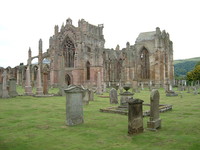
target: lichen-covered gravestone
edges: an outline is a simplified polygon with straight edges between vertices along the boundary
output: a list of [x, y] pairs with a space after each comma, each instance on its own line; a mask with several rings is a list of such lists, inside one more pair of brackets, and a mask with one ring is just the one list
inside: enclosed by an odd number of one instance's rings
[[137, 133], [142, 133], [144, 129], [143, 126], [143, 111], [142, 106], [143, 100], [130, 98], [128, 101], [128, 134], [130, 135], [139, 134]]
[[7, 73], [5, 69], [2, 76], [3, 78], [2, 91], [2, 98], [9, 98], [7, 87]]
[[155, 90], [152, 90], [150, 98], [150, 119], [147, 123], [147, 127], [150, 131], [151, 130], [155, 131], [156, 129], [161, 127], [161, 119], [159, 117], [159, 105], [160, 95], [158, 90], [157, 89], [153, 89]]
[[89, 94], [89, 90], [88, 89], [84, 89], [83, 99], [83, 103], [84, 105], [88, 105], [89, 103], [89, 97], [90, 99]]
[[80, 86], [71, 85], [66, 89], [64, 90], [66, 94], [66, 125], [70, 126], [79, 125], [77, 124], [82, 124], [84, 122], [83, 113], [83, 92], [84, 92], [83, 88], [79, 87]]
[[16, 80], [13, 78], [9, 80], [9, 95], [12, 97], [18, 96], [18, 94], [16, 90]]
[[118, 99], [117, 90], [114, 88], [113, 87], [110, 91], [110, 104], [118, 104]]

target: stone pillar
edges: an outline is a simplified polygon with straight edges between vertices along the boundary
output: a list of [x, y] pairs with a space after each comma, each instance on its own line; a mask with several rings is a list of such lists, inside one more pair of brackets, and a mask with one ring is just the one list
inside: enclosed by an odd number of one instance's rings
[[117, 90], [114, 88], [113, 87], [110, 91], [110, 104], [118, 104], [118, 99]]
[[3, 79], [2, 90], [3, 88], [2, 94], [2, 98], [9, 98], [7, 87], [7, 73], [5, 69], [2, 75]]
[[151, 130], [155, 131], [156, 129], [161, 127], [161, 119], [159, 117], [159, 103], [160, 95], [158, 90], [157, 89], [153, 89], [155, 90], [152, 90], [150, 98], [150, 119], [147, 123], [147, 127], [150, 131]]
[[70, 126], [79, 125], [77, 124], [82, 124], [84, 122], [83, 113], [83, 94], [84, 90], [81, 87], [72, 85], [65, 89], [66, 97], [66, 125]]
[[37, 75], [37, 84], [36, 91], [36, 95], [40, 95], [39, 96], [43, 95], [43, 90], [42, 86], [41, 77], [40, 65], [38, 66]]
[[143, 126], [143, 111], [142, 106], [143, 100], [130, 98], [128, 101], [128, 134], [130, 135], [139, 134], [137, 133], [142, 133], [144, 129]]
[[15, 84], [20, 85], [20, 76], [19, 67], [17, 70], [17, 83]]
[[97, 89], [96, 94], [101, 95], [102, 93], [101, 79], [101, 75], [100, 72], [98, 72], [97, 77]]
[[48, 94], [48, 71], [49, 71], [47, 67], [45, 66], [43, 70], [43, 94], [46, 95]]
[[16, 90], [16, 80], [13, 78], [11, 78], [9, 82], [9, 95], [12, 97], [18, 96], [18, 94]]
[[30, 66], [28, 65], [26, 72], [26, 80], [25, 91], [25, 95], [29, 95], [29, 96], [33, 95], [32, 90], [30, 79]]

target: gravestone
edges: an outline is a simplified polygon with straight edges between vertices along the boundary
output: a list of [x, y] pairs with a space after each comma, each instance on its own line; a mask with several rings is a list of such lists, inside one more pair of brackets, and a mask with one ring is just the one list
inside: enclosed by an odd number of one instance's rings
[[66, 125], [70, 126], [79, 125], [77, 124], [82, 124], [84, 122], [83, 113], [83, 95], [84, 89], [79, 86], [71, 85], [66, 89], [64, 90], [66, 94]]
[[89, 101], [94, 101], [94, 93], [92, 89], [89, 89]]
[[130, 89], [131, 85], [127, 84], [125, 84], [124, 87], [125, 92], [121, 93], [120, 96], [121, 96], [120, 101], [120, 106], [118, 107], [128, 107], [128, 100], [133, 97], [134, 94], [128, 91]]
[[5, 69], [2, 75], [3, 79], [2, 90], [2, 98], [9, 98], [7, 87], [7, 73]]
[[90, 99], [89, 94], [89, 90], [87, 89], [85, 89], [82, 87], [84, 89], [83, 98], [83, 104], [88, 105], [89, 103], [89, 97]]
[[19, 95], [18, 94], [16, 90], [16, 80], [13, 78], [12, 77], [9, 81], [9, 94], [11, 97], [15, 97]]
[[110, 91], [110, 104], [118, 104], [118, 99], [117, 90], [114, 88], [113, 87]]
[[2, 88], [2, 83], [0, 83], [0, 98], [2, 98], [2, 91], [3, 93]]
[[130, 98], [128, 101], [128, 134], [130, 135], [139, 134], [137, 133], [142, 133], [144, 129], [143, 126], [143, 111], [142, 106], [143, 100]]
[[147, 128], [150, 130], [155, 131], [157, 129], [161, 127], [161, 119], [159, 117], [159, 105], [160, 95], [158, 90], [157, 89], [153, 89], [155, 90], [152, 90], [150, 98], [150, 119], [147, 123]]
[[70, 85], [65, 84], [61, 86], [60, 85], [58, 95], [62, 96], [66, 96], [66, 94], [64, 90], [68, 88], [69, 86]]

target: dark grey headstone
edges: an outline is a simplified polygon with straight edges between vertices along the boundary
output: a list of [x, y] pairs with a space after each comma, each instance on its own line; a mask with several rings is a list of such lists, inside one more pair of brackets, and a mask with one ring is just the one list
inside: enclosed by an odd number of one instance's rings
[[113, 87], [110, 91], [110, 104], [118, 104], [118, 99], [117, 90], [114, 88]]

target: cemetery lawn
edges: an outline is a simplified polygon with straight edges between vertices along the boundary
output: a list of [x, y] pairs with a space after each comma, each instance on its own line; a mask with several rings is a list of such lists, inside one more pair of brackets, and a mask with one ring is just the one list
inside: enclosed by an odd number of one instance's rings
[[[27, 96], [19, 96], [14, 98], [4, 99], [0, 99], [0, 150], [79, 150], [133, 150], [131, 149], [140, 150], [196, 150], [200, 148], [200, 95], [195, 95], [191, 93], [183, 92], [183, 98], [177, 97], [166, 97], [163, 89], [160, 89], [160, 104], [172, 104], [174, 110], [159, 114], [162, 121], [162, 128], [156, 132], [146, 130], [148, 117], [145, 117], [143, 121], [145, 132], [132, 137], [127, 135], [128, 120], [126, 115], [103, 113], [98, 110], [101, 108], [105, 108], [117, 105], [111, 105], [108, 98], [101, 98], [95, 95], [95, 101], [90, 102], [90, 104], [84, 107], [84, 124], [71, 127], [65, 126], [65, 97], [57, 97], [39, 98]], [[145, 101], [144, 103], [149, 103], [150, 92], [146, 89], [140, 93], [136, 93], [133, 97], [139, 98]], [[18, 87], [19, 91], [23, 90]], [[103, 95], [109, 95], [107, 93]]]

